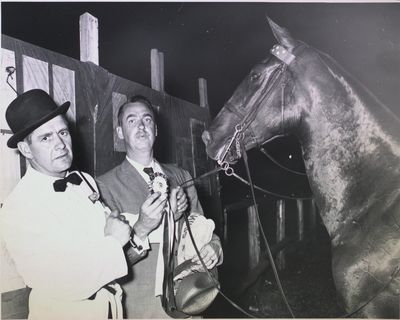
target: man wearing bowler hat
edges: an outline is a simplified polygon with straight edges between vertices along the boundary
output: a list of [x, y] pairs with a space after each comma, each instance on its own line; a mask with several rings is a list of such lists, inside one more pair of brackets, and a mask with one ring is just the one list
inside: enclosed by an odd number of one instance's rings
[[68, 101], [59, 107], [45, 91], [35, 88], [20, 95], [7, 108], [6, 119], [13, 133], [7, 144], [10, 148], [17, 148], [29, 163], [26, 173], [6, 200], [0, 212], [0, 228], [1, 234], [20, 274], [28, 287], [32, 288], [29, 298], [29, 319], [107, 319], [111, 309], [112, 317], [122, 318], [121, 296], [122, 292], [121, 287], [113, 281], [127, 274], [127, 264], [123, 248], [130, 238], [131, 228], [117, 212], [110, 212], [96, 199], [97, 187], [92, 177], [79, 171], [69, 172], [73, 157], [71, 138], [64, 115], [70, 106]]

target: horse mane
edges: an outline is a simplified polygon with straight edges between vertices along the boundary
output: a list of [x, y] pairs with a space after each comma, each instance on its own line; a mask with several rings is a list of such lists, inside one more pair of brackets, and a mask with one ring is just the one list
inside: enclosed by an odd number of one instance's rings
[[360, 80], [346, 70], [333, 58], [330, 55], [315, 48], [313, 48], [318, 54], [325, 65], [338, 75], [343, 76], [350, 86], [356, 89], [358, 94], [362, 97], [365, 102], [371, 105], [374, 105], [380, 108], [381, 110], [390, 115], [391, 118], [396, 120], [398, 125], [400, 125], [400, 117], [395, 114], [391, 109], [380, 101]]

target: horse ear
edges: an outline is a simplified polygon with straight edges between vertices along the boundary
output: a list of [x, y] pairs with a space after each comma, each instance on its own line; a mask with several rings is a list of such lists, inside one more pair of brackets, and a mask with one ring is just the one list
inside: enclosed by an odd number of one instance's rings
[[279, 44], [285, 47], [289, 50], [293, 49], [294, 48], [296, 44], [296, 40], [292, 38], [292, 37], [287, 29], [281, 27], [277, 24], [271, 19], [267, 16], [268, 22], [275, 37]]

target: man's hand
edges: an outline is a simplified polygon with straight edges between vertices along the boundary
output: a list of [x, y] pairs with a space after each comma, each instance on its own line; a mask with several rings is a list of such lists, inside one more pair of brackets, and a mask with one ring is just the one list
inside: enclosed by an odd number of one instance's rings
[[188, 206], [188, 202], [187, 197], [184, 191], [181, 187], [177, 186], [179, 187], [174, 188], [171, 190], [169, 200], [171, 209], [174, 215], [174, 220], [176, 221], [180, 219], [183, 213], [187, 210]]
[[[204, 245], [202, 249], [200, 251], [200, 255], [205, 264], [207, 268], [208, 269], [212, 269], [219, 261], [220, 257], [222, 253], [222, 249], [219, 240], [217, 241], [211, 240], [208, 244]], [[192, 258], [192, 262], [196, 263], [201, 264], [200, 260], [197, 254]]]
[[125, 217], [121, 215], [116, 211], [112, 211], [108, 217], [106, 219], [106, 223], [104, 228], [104, 232], [105, 236], [111, 236], [118, 240], [121, 244], [121, 246], [123, 246], [129, 241], [131, 233], [131, 229], [129, 225], [125, 220]]
[[159, 226], [161, 222], [166, 203], [167, 195], [157, 192], [148, 196], [144, 203], [142, 205], [139, 213], [139, 217], [133, 228], [135, 233], [140, 239], [144, 240], [148, 235], [148, 234]]

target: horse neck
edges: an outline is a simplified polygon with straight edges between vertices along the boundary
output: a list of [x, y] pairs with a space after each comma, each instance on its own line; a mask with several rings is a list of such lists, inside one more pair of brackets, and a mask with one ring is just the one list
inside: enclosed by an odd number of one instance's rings
[[397, 139], [400, 135], [398, 122], [388, 111], [377, 104], [369, 104], [373, 99], [361, 97], [356, 93], [353, 87], [342, 79], [337, 79], [335, 94], [329, 95], [318, 93], [312, 98], [311, 111], [302, 120], [302, 127], [298, 132], [303, 151], [303, 155], [309, 180], [324, 223], [331, 237], [340, 237], [340, 230], [346, 225], [360, 218], [374, 203], [377, 199], [393, 195], [393, 190], [397, 190], [400, 180], [399, 168], [400, 158], [400, 144]]

